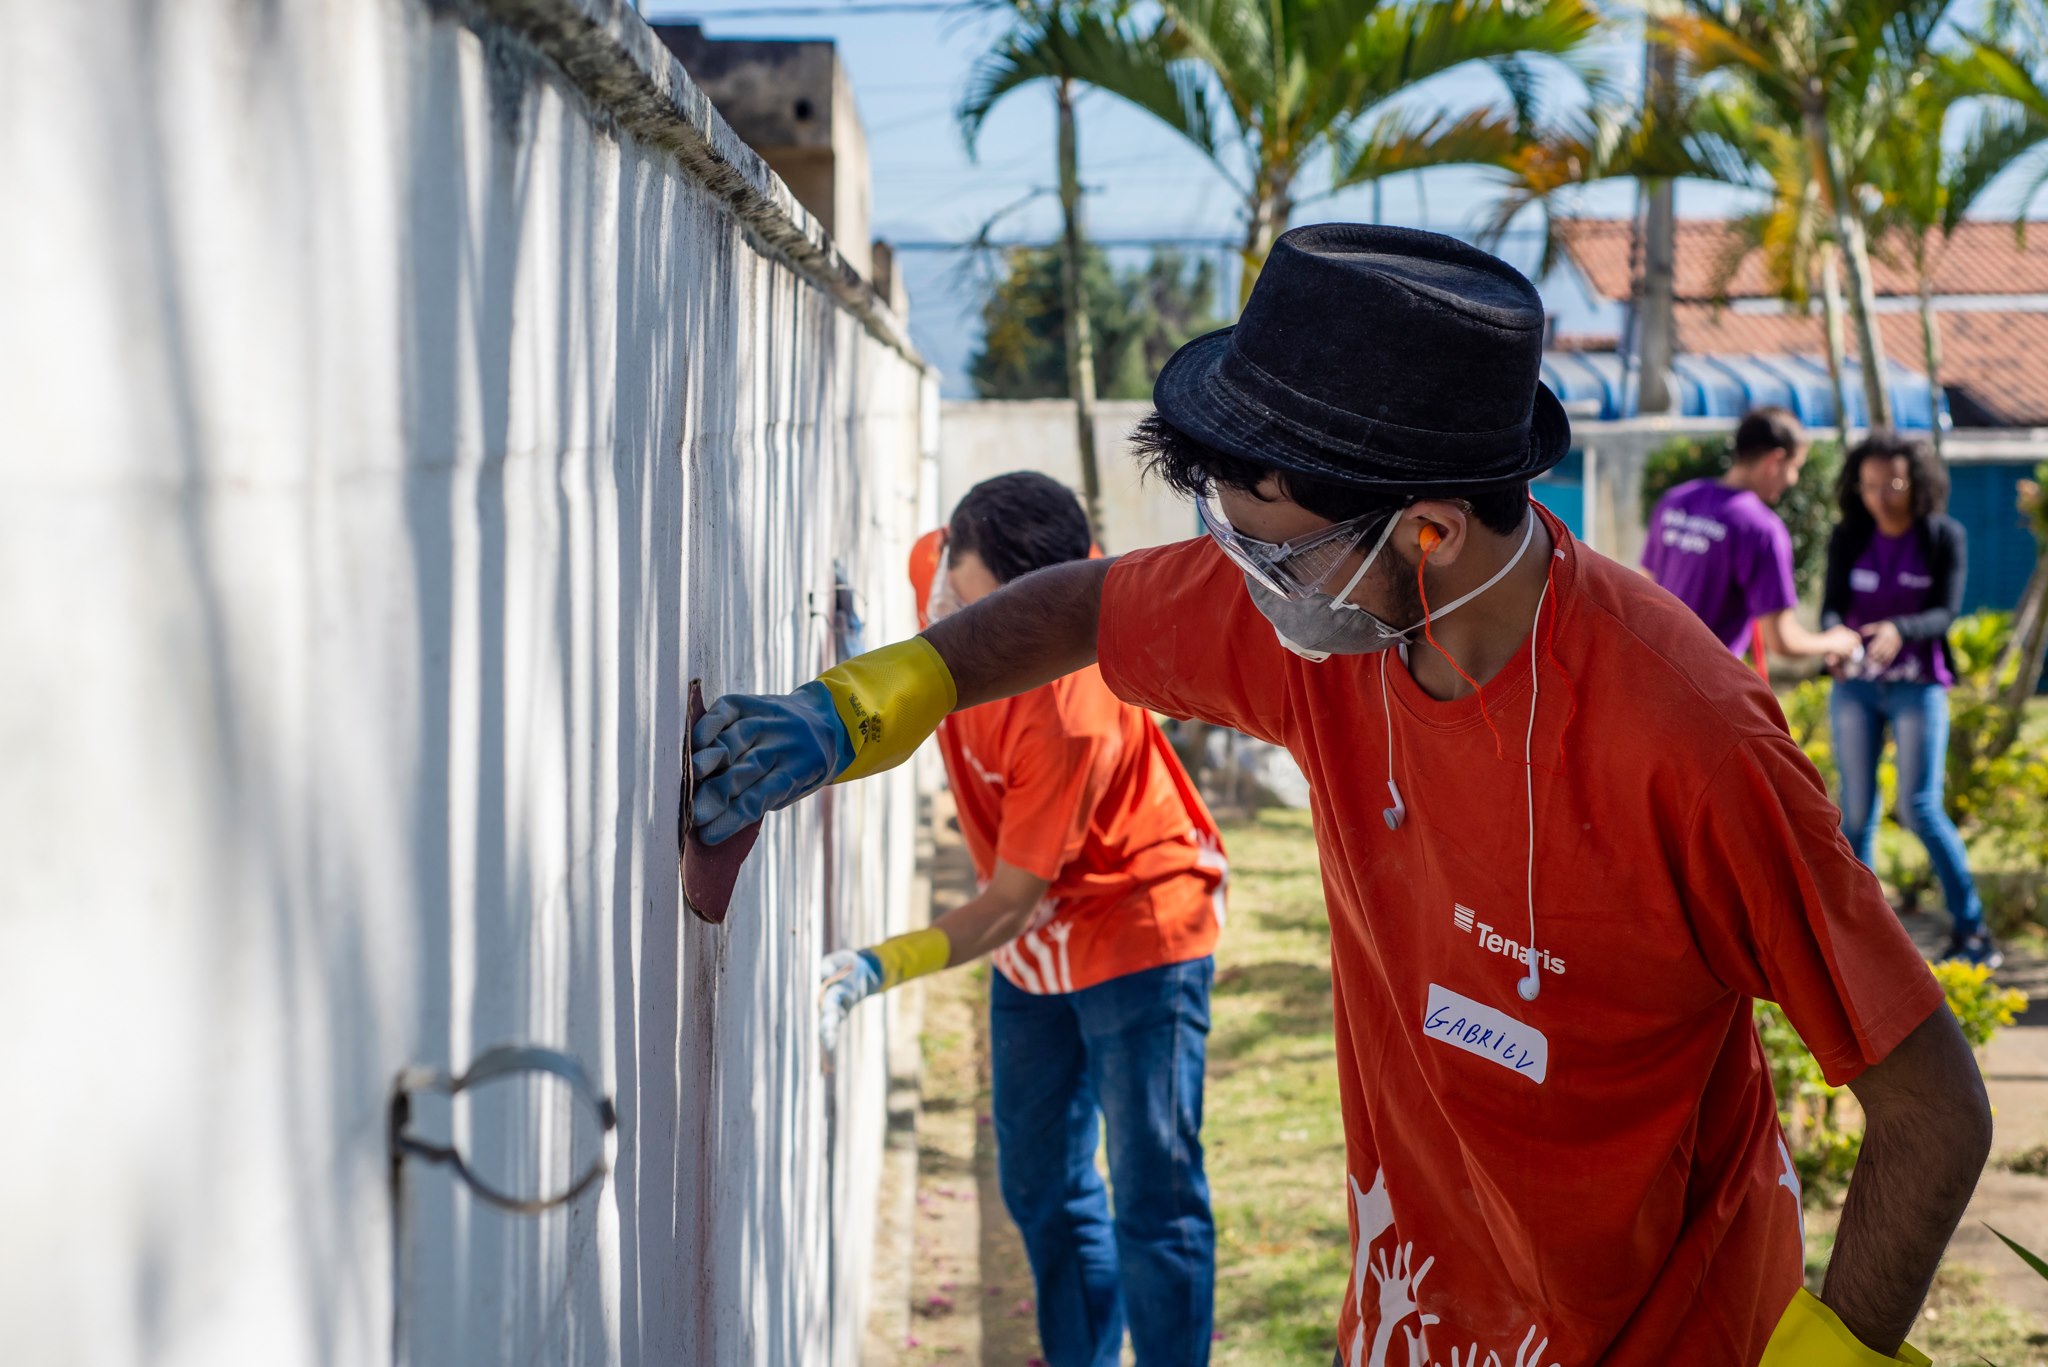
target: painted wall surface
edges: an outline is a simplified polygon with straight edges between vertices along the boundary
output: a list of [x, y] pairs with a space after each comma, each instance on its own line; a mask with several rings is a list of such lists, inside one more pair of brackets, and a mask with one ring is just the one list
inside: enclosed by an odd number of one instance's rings
[[[1079, 492], [1081, 479], [1073, 404], [1065, 400], [965, 400], [944, 402], [940, 444], [938, 511], [944, 519], [974, 484], [996, 475], [1022, 469], [1045, 473]], [[1114, 553], [1184, 540], [1198, 532], [1193, 506], [1155, 480], [1142, 480], [1140, 467], [1129, 453], [1128, 435], [1152, 406], [1141, 401], [1112, 401], [1097, 404], [1095, 425], [1103, 508], [1104, 550]]]
[[[821, 1071], [812, 1024], [816, 955], [900, 929], [909, 910], [915, 798], [905, 772], [771, 818], [722, 930], [679, 909], [675, 857], [685, 689], [788, 689], [835, 656], [834, 562], [844, 566], [871, 641], [911, 629], [902, 569], [936, 421], [934, 389], [815, 229], [615, 0], [182, 0], [177, 4], [10, 6], [0, 71], [0, 979], [0, 1358], [47, 1367], [74, 1364], [852, 1363], [858, 1346], [883, 1126], [886, 1013], [857, 1017], [834, 1074]], [[409, 1160], [395, 1221], [385, 1131], [392, 1079], [407, 1064], [456, 1067], [504, 1040], [566, 1049], [618, 1099], [613, 1175], [567, 1208], [527, 1218], [480, 1204], [442, 1168]], [[559, 1086], [514, 1084], [423, 1118], [501, 1184], [537, 1192], [597, 1142]]]

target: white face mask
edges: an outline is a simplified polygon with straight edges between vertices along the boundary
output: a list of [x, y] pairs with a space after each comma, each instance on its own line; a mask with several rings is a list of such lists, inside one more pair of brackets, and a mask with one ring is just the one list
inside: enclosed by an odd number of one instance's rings
[[[1300, 600], [1284, 599], [1246, 575], [1246, 587], [1253, 601], [1272, 626], [1281, 644], [1301, 657], [1320, 664], [1334, 654], [1359, 655], [1381, 652], [1410, 640], [1422, 624], [1398, 629], [1348, 599], [1380, 554], [1399, 518], [1392, 518], [1356, 572], [1336, 595], [1317, 593]], [[1525, 520], [1525, 536], [1512, 557], [1484, 583], [1428, 615], [1434, 623], [1493, 587], [1519, 563], [1532, 541], [1536, 518], [1532, 513]]]

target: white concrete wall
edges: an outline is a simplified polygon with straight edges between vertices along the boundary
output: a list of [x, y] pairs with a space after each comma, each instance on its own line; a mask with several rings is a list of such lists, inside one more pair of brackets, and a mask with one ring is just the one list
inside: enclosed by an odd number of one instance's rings
[[[772, 818], [723, 930], [680, 912], [674, 868], [685, 688], [789, 688], [834, 650], [823, 618], [838, 558], [862, 593], [871, 642], [909, 629], [902, 568], [935, 413], [931, 385], [888, 316], [617, 0], [191, 0], [106, 6], [23, 0], [0, 25], [0, 866], [0, 1358], [19, 1364], [850, 1364], [858, 1344], [882, 1129], [885, 1015], [860, 1020], [836, 1075], [821, 1074], [811, 1026], [815, 955], [899, 928], [909, 909], [912, 791], [902, 775]], [[453, 1065], [507, 1039], [567, 1049], [619, 1100], [615, 1174], [565, 1211], [506, 1216], [414, 1160], [394, 1223], [384, 1127], [393, 1075], [410, 1063]], [[559, 1095], [515, 1088], [448, 1119], [480, 1164], [528, 1185], [565, 1172], [582, 1134]]]
[[[1081, 482], [1074, 408], [1068, 400], [967, 400], [944, 402], [940, 444], [938, 516], [944, 519], [973, 485], [992, 476], [1017, 470], [1041, 471], [1080, 492]], [[1117, 401], [1097, 404], [1095, 427], [1102, 490], [1104, 550], [1114, 553], [1184, 540], [1198, 531], [1192, 505], [1157, 482], [1141, 480], [1139, 467], [1129, 454], [1128, 434], [1152, 406], [1145, 402]]]

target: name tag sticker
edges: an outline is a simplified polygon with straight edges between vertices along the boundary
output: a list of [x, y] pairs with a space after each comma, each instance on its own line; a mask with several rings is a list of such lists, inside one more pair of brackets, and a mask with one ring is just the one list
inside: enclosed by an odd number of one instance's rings
[[1423, 1025], [1424, 1033], [1442, 1042], [1488, 1060], [1540, 1085], [1546, 1079], [1548, 1048], [1546, 1036], [1536, 1028], [1439, 985], [1431, 983]]

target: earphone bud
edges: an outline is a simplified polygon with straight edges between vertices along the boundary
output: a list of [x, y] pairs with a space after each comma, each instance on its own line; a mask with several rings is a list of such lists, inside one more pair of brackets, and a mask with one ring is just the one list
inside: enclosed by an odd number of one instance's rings
[[1395, 781], [1390, 777], [1387, 784], [1394, 805], [1384, 810], [1383, 815], [1389, 830], [1398, 830], [1405, 818], [1406, 810], [1405, 804]]
[[1526, 962], [1529, 972], [1518, 984], [1518, 995], [1526, 1002], [1536, 1001], [1540, 991], [1540, 981], [1537, 975], [1536, 964], [1537, 949], [1531, 948], [1528, 952]]

